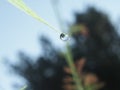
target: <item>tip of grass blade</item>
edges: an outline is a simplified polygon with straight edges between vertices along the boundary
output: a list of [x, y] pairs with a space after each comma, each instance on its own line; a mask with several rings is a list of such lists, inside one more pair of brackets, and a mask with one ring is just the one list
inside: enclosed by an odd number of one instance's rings
[[20, 90], [24, 90], [28, 87], [27, 86], [28, 85], [23, 86]]

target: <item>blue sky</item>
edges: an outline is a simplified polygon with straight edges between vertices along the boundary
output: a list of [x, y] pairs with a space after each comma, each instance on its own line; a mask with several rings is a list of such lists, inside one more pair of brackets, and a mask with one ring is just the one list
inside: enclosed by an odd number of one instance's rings
[[[51, 42], [54, 42], [54, 44], [60, 46], [60, 47], [64, 45], [65, 42], [64, 42], [59, 39], [59, 35], [48, 27], [34, 19], [30, 16], [26, 15], [26, 14], [10, 4], [10, 3], [7, 2], [7, 0], [0, 0], [0, 59], [3, 60], [7, 57], [12, 61], [14, 62], [18, 59], [16, 59], [18, 51], [23, 51], [30, 55], [32, 56], [30, 57], [37, 57], [41, 52], [42, 54], [41, 50], [38, 37], [42, 35], [45, 35], [50, 38]], [[120, 17], [120, 13], [119, 9], [120, 7], [119, 5], [120, 1], [118, 0], [74, 0], [58, 0], [60, 1], [59, 6], [61, 7], [59, 7], [62, 19], [67, 22], [73, 22], [74, 20], [74, 12], [84, 12], [87, 7], [89, 6], [93, 6], [102, 11], [106, 13], [110, 18], [113, 23], [114, 24], [119, 22]], [[55, 27], [59, 29], [59, 25], [53, 10], [51, 3], [52, 0], [24, 0], [26, 4], [34, 10], [39, 15]], [[2, 72], [0, 72], [0, 79], [2, 83], [7, 85], [9, 88], [4, 88], [4, 90], [12, 90], [14, 89], [10, 89], [10, 84], [11, 79], [8, 77], [4, 75], [6, 73], [4, 69], [3, 65], [0, 66]]]
[[[18, 9], [6, 1], [8, 0], [0, 0], [0, 18], [1, 22], [0, 29], [0, 52], [0, 58], [7, 57], [9, 57], [14, 58], [14, 57], [19, 50], [22, 50], [32, 55], [36, 55], [40, 53], [38, 42], [38, 36], [43, 35], [43, 34], [49, 36], [52, 40], [54, 42], [58, 43], [62, 43], [61, 39], [60, 41], [59, 39], [59, 35], [57, 34], [46, 26], [32, 18], [32, 17], [27, 15], [23, 12]], [[74, 20], [73, 13], [74, 12], [78, 11], [81, 12], [85, 10], [88, 6], [94, 6], [101, 10], [106, 12], [114, 22], [116, 22], [120, 14], [119, 7], [119, 0], [110, 0], [109, 1], [107, 0], [106, 1], [102, 0], [73, 0], [60, 0], [60, 11], [62, 15], [62, 19], [65, 21], [70, 21], [72, 22]], [[53, 10], [50, 0], [43, 0], [45, 1], [39, 0], [34, 0], [36, 1], [30, 0], [24, 0], [29, 7], [30, 7], [42, 17], [57, 28], [59, 28], [59, 26]]]

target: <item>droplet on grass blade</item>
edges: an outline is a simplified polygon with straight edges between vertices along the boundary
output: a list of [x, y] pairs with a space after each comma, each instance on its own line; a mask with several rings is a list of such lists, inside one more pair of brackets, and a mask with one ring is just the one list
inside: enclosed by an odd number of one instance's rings
[[60, 39], [64, 41], [68, 41], [70, 39], [69, 35], [65, 34], [66, 33], [61, 33], [60, 35]]

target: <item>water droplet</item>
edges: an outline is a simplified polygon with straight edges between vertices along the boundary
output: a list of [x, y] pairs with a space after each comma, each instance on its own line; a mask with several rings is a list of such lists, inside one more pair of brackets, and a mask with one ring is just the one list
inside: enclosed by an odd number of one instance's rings
[[64, 33], [61, 33], [60, 35], [60, 39], [64, 41], [66, 41], [70, 39], [69, 37], [70, 36]]

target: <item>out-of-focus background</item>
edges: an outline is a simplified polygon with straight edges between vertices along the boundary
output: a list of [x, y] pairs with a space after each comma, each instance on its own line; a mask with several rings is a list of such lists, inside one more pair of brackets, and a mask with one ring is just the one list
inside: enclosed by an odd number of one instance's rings
[[[17, 63], [19, 60], [18, 55], [19, 51], [21, 51], [25, 53], [31, 57], [32, 58], [37, 58], [41, 55], [42, 55], [41, 45], [39, 41], [39, 37], [43, 35], [49, 37], [50, 42], [51, 42], [56, 46], [60, 48], [63, 48], [66, 42], [62, 41], [59, 37], [60, 37], [58, 33], [55, 32], [45, 25], [37, 21], [33, 18], [32, 17], [27, 15], [23, 12], [9, 3], [7, 0], [0, 0], [0, 90], [18, 90], [23, 86], [25, 85], [25, 82], [23, 82], [23, 78], [21, 78], [17, 75], [15, 75], [13, 71], [9, 68], [9, 64], [7, 63]], [[119, 29], [120, 23], [120, 9], [119, 11], [120, 6], [119, 5], [120, 1], [118, 0], [69, 0], [23, 0], [27, 5], [39, 15], [47, 21], [52, 25], [57, 28], [60, 29], [59, 22], [55, 14], [54, 9], [56, 7], [58, 7], [59, 12], [62, 19], [62, 26], [63, 24], [65, 30], [69, 29], [68, 28], [68, 25], [73, 23], [75, 18], [74, 17], [74, 13], [79, 12], [85, 12], [86, 9], [91, 6], [95, 7], [98, 10], [107, 14], [111, 21], [118, 31], [118, 33], [120, 33]]]

